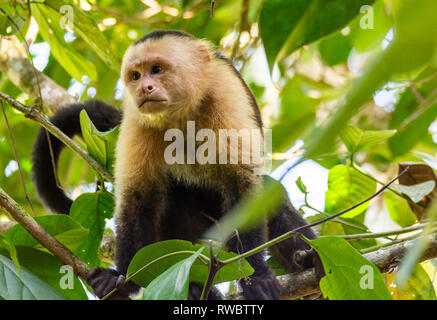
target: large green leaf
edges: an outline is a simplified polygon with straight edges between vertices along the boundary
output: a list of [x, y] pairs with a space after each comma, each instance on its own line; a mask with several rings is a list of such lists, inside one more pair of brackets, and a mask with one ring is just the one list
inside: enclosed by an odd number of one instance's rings
[[[321, 127], [316, 128], [309, 133], [305, 140], [306, 158], [315, 158], [319, 155], [325, 153], [334, 143], [338, 134], [348, 121], [384, 82], [389, 80], [392, 75], [408, 73], [426, 65], [432, 57], [437, 40], [434, 36], [437, 32], [437, 26], [431, 12], [437, 11], [437, 2], [430, 0], [421, 0], [417, 1], [409, 0], [391, 0], [393, 14], [395, 18], [395, 37], [388, 47], [375, 53], [363, 69], [360, 75], [352, 82], [346, 95], [332, 114]], [[415, 37], [409, 28], [416, 31]]]
[[[29, 247], [24, 247], [18, 246], [17, 249], [19, 263], [30, 272], [44, 281], [56, 290], [64, 297], [71, 300], [86, 300], [88, 299], [82, 284], [78, 278], [78, 277], [73, 274], [72, 279], [72, 288], [62, 288], [61, 285], [64, 274], [61, 272], [62, 262], [51, 254]], [[0, 254], [3, 254], [1, 250]]]
[[65, 298], [53, 288], [22, 266], [20, 277], [13, 262], [8, 258], [0, 254], [0, 296], [7, 300], [63, 300]]
[[[328, 189], [325, 194], [325, 212], [332, 214], [334, 214], [350, 207], [366, 199], [376, 192], [376, 182], [364, 175], [354, 168], [343, 165], [337, 165], [330, 170], [328, 176]], [[343, 217], [353, 217], [358, 215], [364, 211], [368, 207], [368, 203], [366, 203], [344, 214]]]
[[72, 10], [72, 14], [73, 18], [72, 22], [74, 26], [74, 32], [78, 34], [88, 45], [105, 63], [109, 68], [116, 72], [120, 72], [120, 60], [115, 51], [111, 49], [111, 43], [99, 29], [94, 19], [78, 8], [73, 1], [67, 0], [45, 0], [43, 4], [52, 9], [53, 15], [57, 15], [57, 21], [59, 21], [63, 15], [61, 13], [61, 7], [68, 5]]
[[317, 83], [299, 75], [294, 75], [293, 78], [288, 80], [281, 92], [281, 96], [280, 113], [277, 120], [273, 123], [272, 130], [274, 133], [272, 137], [272, 147], [274, 152], [284, 152], [288, 150], [315, 119], [316, 113], [316, 106], [320, 103], [321, 99], [317, 98], [313, 98], [308, 95], [309, 90], [316, 90], [320, 93], [324, 90], [328, 89], [328, 86]]
[[[127, 277], [136, 283], [144, 287], [148, 286], [152, 280], [156, 278], [166, 270], [175, 264], [188, 257], [203, 247], [199, 244], [193, 245], [191, 242], [182, 240], [166, 240], [149, 245], [139, 250], [132, 260], [128, 268]], [[213, 283], [218, 283], [228, 281], [235, 280], [253, 273], [253, 268], [244, 260], [227, 265], [218, 272]], [[193, 270], [190, 276], [190, 281], [201, 283], [206, 281], [208, 273], [208, 266], [196, 259], [191, 269]], [[235, 257], [237, 254], [222, 250], [218, 259], [225, 260]], [[216, 247], [213, 252], [218, 252]]]
[[99, 265], [100, 261], [98, 257], [98, 251], [105, 227], [105, 219], [111, 218], [114, 210], [115, 203], [113, 198], [108, 192], [97, 192], [95, 193], [85, 193], [78, 197], [73, 203], [70, 210], [70, 216], [85, 228], [89, 229], [88, 237], [85, 240], [80, 246], [77, 251], [80, 258], [91, 265]]
[[78, 81], [82, 83], [82, 77], [85, 75], [93, 80], [97, 80], [97, 72], [93, 64], [75, 51], [66, 43], [63, 37], [64, 33], [60, 26], [59, 19], [59, 14], [48, 8], [43, 5], [36, 5], [32, 4], [32, 15], [38, 23], [40, 33], [44, 40], [49, 43], [51, 52], [56, 59], [69, 74]]
[[147, 287], [144, 292], [143, 298], [146, 300], [183, 300], [187, 298], [188, 294], [189, 277], [192, 265], [205, 248], [203, 247], [188, 257], [176, 263], [151, 282]]
[[276, 213], [283, 202], [284, 197], [288, 196], [284, 188], [281, 183], [265, 175], [263, 186], [247, 193], [233, 209], [223, 217], [212, 227], [205, 234], [204, 238], [209, 239], [217, 240], [222, 242], [227, 240], [237, 229], [239, 232], [243, 232], [258, 225]]
[[382, 276], [377, 267], [367, 260], [355, 249], [343, 239], [335, 237], [324, 237], [313, 240], [308, 240], [308, 243], [316, 250], [320, 257], [326, 274], [320, 281], [320, 288], [324, 296], [332, 300], [393, 300], [386, 287]]
[[371, 5], [375, 0], [369, 0], [365, 1], [359, 0], [296, 0], [292, 1], [288, 0], [271, 0], [265, 2], [260, 15], [260, 31], [270, 68], [271, 70], [275, 62], [278, 61], [298, 48], [329, 34], [334, 31], [343, 27], [357, 15], [359, 14], [361, 5]]
[[[80, 224], [67, 215], [48, 215], [46, 216], [35, 217], [36, 222], [44, 228], [49, 233], [65, 246], [75, 252], [79, 246], [86, 240], [88, 234], [88, 230], [84, 229]], [[16, 225], [5, 234], [16, 246], [25, 246], [34, 247], [46, 251], [48, 251], [20, 225]]]

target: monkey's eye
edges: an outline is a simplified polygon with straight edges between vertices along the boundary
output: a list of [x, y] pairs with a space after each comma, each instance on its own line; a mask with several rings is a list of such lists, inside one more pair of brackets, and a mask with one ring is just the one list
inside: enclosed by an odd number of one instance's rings
[[137, 80], [140, 79], [141, 75], [139, 72], [135, 71], [132, 73], [132, 78], [133, 80]]
[[156, 74], [160, 72], [161, 72], [162, 68], [160, 65], [154, 65], [151, 70], [152, 72], [152, 74]]

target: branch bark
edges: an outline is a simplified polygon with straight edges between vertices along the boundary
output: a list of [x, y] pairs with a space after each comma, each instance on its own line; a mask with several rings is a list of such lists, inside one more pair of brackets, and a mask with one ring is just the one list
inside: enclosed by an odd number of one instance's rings
[[[309, 269], [302, 272], [278, 277], [282, 290], [281, 297], [284, 299], [294, 299], [320, 292], [317, 278], [314, 269]], [[395, 270], [409, 248], [415, 244], [414, 240], [408, 240], [370, 253], [364, 254], [364, 257], [373, 263], [383, 273], [387, 272], [391, 273]], [[429, 246], [419, 261], [422, 262], [437, 257], [437, 234], [433, 234]]]
[[51, 252], [65, 264], [71, 266], [76, 274], [86, 282], [86, 276], [89, 270], [87, 264], [74, 255], [70, 250], [65, 247], [44, 229], [17, 203], [2, 189], [0, 187], [0, 206], [4, 208], [11, 216], [31, 234], [34, 238]]
[[[51, 114], [62, 106], [76, 102], [76, 99], [67, 93], [65, 89], [57, 84], [46, 75], [34, 69], [30, 61], [28, 60], [26, 52], [23, 46], [16, 37], [0, 37], [0, 71], [6, 74], [12, 83], [36, 101], [40, 100], [38, 85], [38, 80], [41, 87], [41, 93], [44, 107], [47, 114]], [[38, 78], [35, 77], [35, 72]]]

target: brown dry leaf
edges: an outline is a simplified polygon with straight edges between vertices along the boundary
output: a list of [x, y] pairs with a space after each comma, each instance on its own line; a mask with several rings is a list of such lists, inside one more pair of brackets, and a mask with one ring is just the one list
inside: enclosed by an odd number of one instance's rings
[[399, 178], [399, 184], [408, 186], [415, 185], [428, 181], [434, 181], [436, 185], [431, 193], [422, 198], [422, 200], [418, 202], [418, 205], [409, 202], [410, 207], [413, 212], [419, 221], [423, 218], [426, 208], [428, 208], [430, 204], [432, 199], [437, 195], [437, 177], [434, 171], [434, 169], [425, 163], [417, 162], [404, 162], [399, 164], [399, 172], [402, 172], [407, 166], [410, 169]]

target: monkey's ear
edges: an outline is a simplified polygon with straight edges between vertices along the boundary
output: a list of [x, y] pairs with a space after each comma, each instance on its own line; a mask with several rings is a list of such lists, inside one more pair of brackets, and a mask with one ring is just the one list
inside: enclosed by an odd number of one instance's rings
[[204, 45], [200, 45], [199, 48], [199, 53], [204, 62], [210, 62], [211, 60], [210, 54], [208, 50]]

